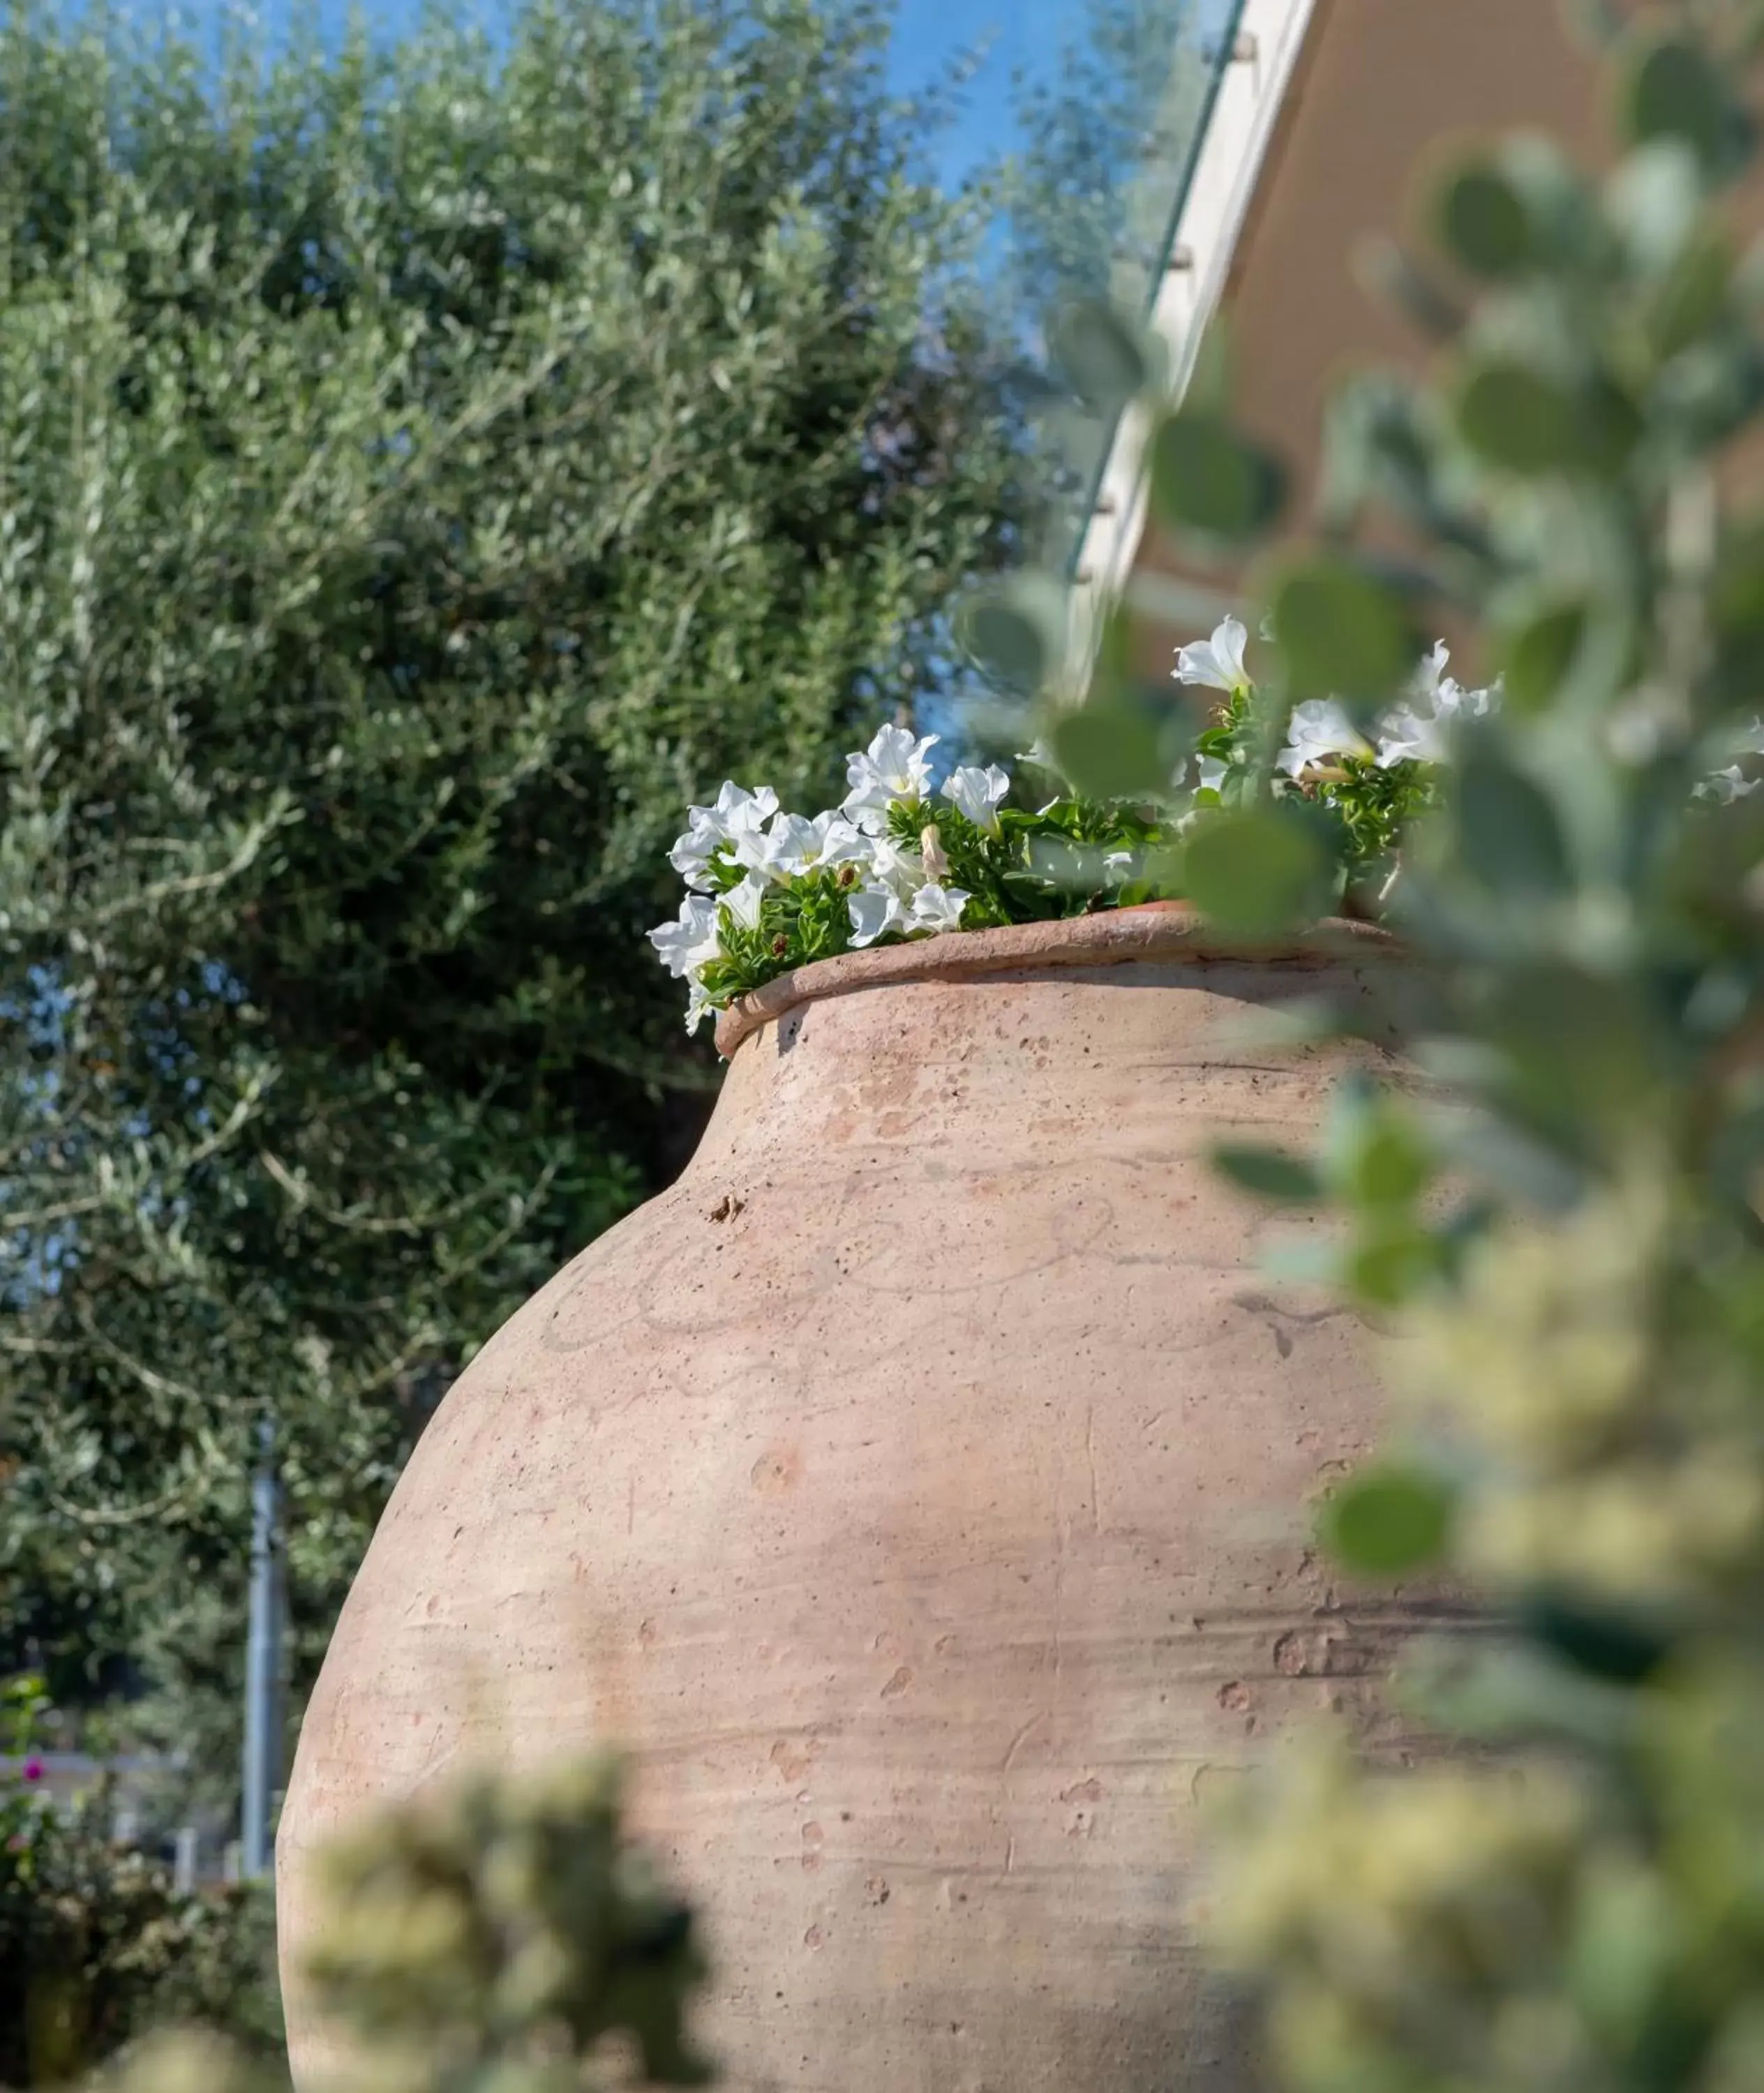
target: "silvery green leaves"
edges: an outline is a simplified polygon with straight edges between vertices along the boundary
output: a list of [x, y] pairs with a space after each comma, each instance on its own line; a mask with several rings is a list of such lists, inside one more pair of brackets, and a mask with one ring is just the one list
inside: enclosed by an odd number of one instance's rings
[[957, 638], [970, 656], [1003, 690], [1020, 698], [1034, 698], [1056, 678], [1066, 661], [1068, 645], [1068, 600], [1064, 583], [1051, 575], [1029, 570], [975, 593], [961, 605], [956, 621]]
[[1093, 299], [1069, 301], [1052, 316], [1048, 328], [1048, 349], [1054, 363], [1083, 405], [1094, 412], [1112, 416], [1159, 384], [1164, 362], [1163, 344], [1142, 327], [1132, 324], [1112, 306]]
[[[1457, 713], [1387, 905], [1406, 951], [1357, 1028], [1402, 1051], [1402, 1078], [1346, 1086], [1314, 1155], [1234, 1144], [1217, 1159], [1236, 1184], [1293, 1220], [1289, 1276], [1324, 1286], [1401, 1337], [1386, 1352], [1403, 1445], [1329, 1489], [1318, 1528], [1336, 1565], [1379, 1582], [1439, 1574], [1504, 1626], [1495, 1649], [1442, 1655], [1417, 1705], [1437, 1732], [1501, 1744], [1502, 1762], [1389, 1782], [1371, 1770], [1264, 1811], [1229, 1857], [1223, 1898], [1286, 2033], [1285, 2078], [1301, 2093], [1480, 2084], [1698, 2093], [1755, 2048], [1764, 2002], [1755, 1900], [1736, 1887], [1764, 1825], [1756, 1742], [1764, 1660], [1764, 1440], [1758, 1429], [1764, 1300], [1764, 796], [1756, 791], [1764, 739], [1764, 515], [1757, 503], [1760, 266], [1736, 262], [1726, 185], [1751, 156], [1750, 57], [1764, 49], [1764, 9], [1740, 0], [1608, 11], [1612, 96], [1627, 154], [1612, 175], [1588, 176], [1536, 139], [1481, 146], [1434, 188], [1432, 218], [1443, 264], [1410, 272], [1445, 352], [1431, 382], [1375, 378], [1344, 409], [1325, 479], [1324, 552], [1276, 624], [1284, 670], [1376, 680], [1378, 618], [1348, 614], [1368, 576], [1476, 638], [1503, 701]], [[1365, 705], [1290, 687], [1285, 760], [1321, 792], [1332, 769], [1372, 771], [1387, 731]], [[1395, 521], [1408, 565], [1394, 578], [1351, 549]]]
[[1299, 699], [1333, 697], [1363, 708], [1390, 698], [1412, 674], [1423, 649], [1410, 608], [1398, 592], [1359, 561], [1332, 552], [1300, 556], [1276, 566], [1267, 580], [1270, 629], [1284, 661], [1289, 687]]
[[1740, 91], [1743, 77], [1727, 68], [1699, 37], [1658, 30], [1638, 36], [1622, 62], [1617, 81], [1619, 119], [1628, 137], [1637, 146], [1666, 140], [1691, 151], [1705, 175], [1714, 180], [1731, 176], [1746, 163], [1754, 141], [1755, 119]]
[[1333, 1233], [1275, 1240], [1268, 1262], [1276, 1276], [1328, 1286], [1367, 1308], [1385, 1311], [1450, 1276], [1458, 1248], [1454, 1229], [1440, 1228], [1428, 1210], [1446, 1159], [1446, 1147], [1432, 1121], [1402, 1096], [1380, 1090], [1358, 1074], [1338, 1086], [1315, 1156], [1308, 1158], [1241, 1142], [1222, 1143], [1213, 1152], [1220, 1172], [1246, 1192], [1277, 1207], [1333, 1213], [1337, 1220]]
[[1273, 455], [1237, 431], [1222, 414], [1198, 406], [1169, 413], [1158, 422], [1151, 443], [1152, 506], [1159, 519], [1181, 542], [1185, 542], [1204, 557], [1229, 553], [1256, 540], [1276, 522], [1285, 500], [1286, 473]]

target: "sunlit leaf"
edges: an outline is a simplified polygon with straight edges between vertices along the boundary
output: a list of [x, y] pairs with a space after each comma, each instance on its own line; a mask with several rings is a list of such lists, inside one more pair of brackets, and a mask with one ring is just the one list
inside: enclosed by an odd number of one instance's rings
[[1110, 305], [1094, 299], [1067, 304], [1055, 314], [1049, 327], [1048, 349], [1055, 362], [1088, 407], [1112, 414], [1146, 388], [1152, 377], [1152, 358], [1140, 332]]
[[1505, 174], [1490, 165], [1472, 163], [1457, 171], [1444, 183], [1435, 203], [1435, 218], [1441, 242], [1455, 261], [1471, 274], [1494, 280], [1512, 276], [1524, 269], [1534, 258], [1530, 223], [1523, 198]]
[[1575, 403], [1567, 389], [1523, 364], [1497, 360], [1472, 370], [1458, 394], [1457, 414], [1459, 429], [1467, 444], [1490, 462], [1519, 474], [1530, 475], [1567, 469], [1578, 458]]
[[1552, 606], [1535, 614], [1519, 627], [1507, 642], [1502, 665], [1504, 689], [1510, 703], [1521, 712], [1538, 712], [1548, 708], [1571, 668], [1584, 630], [1587, 613], [1584, 605], [1574, 603]]
[[1731, 87], [1706, 50], [1692, 38], [1668, 34], [1637, 46], [1619, 76], [1619, 118], [1627, 135], [1636, 144], [1675, 138], [1690, 146], [1706, 169], [1716, 172], [1727, 167], [1744, 135], [1744, 119]]
[[957, 618], [957, 638], [980, 665], [1003, 686], [1025, 694], [1033, 694], [1052, 677], [1063, 661], [1066, 643], [1068, 600], [1064, 588], [1051, 576], [1029, 571], [968, 600]]
[[1540, 786], [1511, 765], [1486, 736], [1477, 736], [1462, 747], [1453, 787], [1461, 861], [1468, 874], [1489, 892], [1519, 904], [1558, 899], [1567, 890], [1572, 878], [1566, 842], [1554, 804]]
[[1343, 1263], [1344, 1282], [1348, 1289], [1366, 1304], [1382, 1310], [1398, 1307], [1438, 1278], [1443, 1268], [1445, 1246], [1418, 1225], [1398, 1225], [1361, 1238], [1350, 1246]]
[[1453, 1497], [1440, 1478], [1422, 1469], [1391, 1464], [1366, 1470], [1350, 1480], [1326, 1503], [1320, 1524], [1324, 1542], [1343, 1566], [1363, 1575], [1385, 1577], [1400, 1575], [1437, 1562], [1445, 1549], [1452, 1523]]
[[1151, 443], [1151, 500], [1157, 515], [1168, 527], [1230, 544], [1244, 543], [1266, 531], [1276, 520], [1285, 497], [1285, 474], [1276, 460], [1237, 434], [1222, 417], [1187, 410], [1171, 416], [1157, 429]]
[[1342, 1188], [1350, 1198], [1364, 1205], [1400, 1207], [1412, 1204], [1431, 1181], [1433, 1159], [1417, 1133], [1387, 1108], [1370, 1116], [1346, 1159]]
[[1168, 787], [1174, 766], [1168, 727], [1144, 709], [1120, 703], [1092, 704], [1058, 717], [1048, 736], [1060, 770], [1080, 793], [1101, 799], [1132, 798], [1155, 794]]
[[1318, 826], [1288, 808], [1264, 807], [1220, 811], [1196, 821], [1184, 854], [1184, 878], [1188, 896], [1218, 929], [1251, 940], [1272, 936], [1315, 919], [1327, 911], [1332, 899], [1334, 867]]
[[1297, 691], [1371, 701], [1394, 691], [1411, 676], [1422, 648], [1406, 606], [1392, 589], [1342, 557], [1325, 554], [1305, 558], [1276, 578], [1272, 593], [1271, 617], [1273, 633], [1287, 660]]

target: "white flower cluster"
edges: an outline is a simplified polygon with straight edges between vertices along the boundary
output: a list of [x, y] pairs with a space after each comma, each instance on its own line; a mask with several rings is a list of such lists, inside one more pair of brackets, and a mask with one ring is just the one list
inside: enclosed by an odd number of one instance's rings
[[[867, 947], [886, 934], [923, 935], [958, 929], [969, 894], [948, 883], [934, 824], [928, 821], [915, 847], [889, 834], [891, 812], [897, 805], [918, 805], [932, 797], [930, 751], [939, 739], [893, 726], [881, 728], [865, 750], [847, 758], [847, 793], [839, 806], [809, 818], [781, 810], [775, 791], [724, 783], [713, 805], [690, 808], [687, 828], [669, 854], [690, 890], [678, 917], [648, 934], [667, 970], [688, 985], [687, 1028], [694, 1030], [712, 1004], [701, 980], [705, 968], [722, 956], [719, 912], [726, 907], [735, 925], [756, 930], [766, 890], [812, 873], [852, 867], [847, 899], [853, 947]], [[1011, 786], [1008, 775], [997, 765], [958, 767], [939, 788], [940, 795], [978, 828], [996, 834], [999, 809]], [[713, 876], [713, 864], [740, 868], [743, 876], [733, 886]]]
[[[1698, 796], [1711, 798], [1724, 804], [1751, 795], [1764, 780], [1747, 775], [1737, 760], [1714, 772], [1697, 789]], [[1731, 752], [1736, 758], [1744, 756], [1764, 756], [1764, 717], [1759, 717], [1735, 741]]]
[[[1502, 684], [1468, 691], [1445, 673], [1450, 651], [1441, 640], [1424, 660], [1403, 698], [1374, 722], [1370, 735], [1361, 731], [1344, 707], [1334, 700], [1307, 700], [1294, 708], [1289, 726], [1289, 740], [1276, 759], [1276, 767], [1294, 780], [1345, 755], [1386, 769], [1403, 760], [1432, 765], [1447, 760], [1451, 726], [1460, 719], [1484, 716], [1500, 703]], [[1173, 677], [1185, 684], [1216, 689], [1235, 698], [1254, 688], [1244, 659], [1248, 633], [1241, 621], [1228, 616], [1207, 639], [1180, 648]], [[1748, 776], [1738, 760], [1711, 773], [1696, 793], [1725, 804], [1752, 793], [1764, 779]], [[1729, 752], [1735, 758], [1764, 755], [1764, 717], [1734, 739]], [[1218, 759], [1198, 758], [1198, 786], [1217, 791], [1227, 769]]]
[[[1437, 765], [1446, 760], [1450, 725], [1458, 718], [1484, 715], [1499, 700], [1500, 686], [1468, 691], [1444, 673], [1450, 655], [1441, 641], [1422, 662], [1402, 700], [1373, 724], [1371, 735], [1361, 731], [1342, 704], [1331, 700], [1310, 700], [1293, 708], [1289, 730], [1290, 739], [1276, 760], [1278, 769], [1293, 778], [1344, 755], [1387, 768], [1405, 760]], [[1243, 660], [1247, 633], [1240, 620], [1228, 617], [1208, 639], [1181, 648], [1173, 676], [1181, 682], [1239, 696], [1253, 687]], [[1215, 760], [1202, 760], [1200, 782], [1203, 788], [1217, 789], [1224, 766]]]
[[[782, 809], [774, 791], [724, 783], [713, 804], [690, 808], [687, 828], [669, 854], [688, 890], [678, 916], [648, 934], [664, 966], [688, 985], [688, 1030], [756, 976], [753, 942], [769, 895], [803, 883], [792, 904], [767, 919], [774, 933], [759, 977], [800, 961], [800, 930], [813, 909], [820, 912], [809, 954], [826, 952], [830, 908], [834, 950], [868, 947], [888, 936], [925, 936], [961, 929], [972, 894], [951, 882], [946, 835], [972, 878], [991, 879], [993, 840], [1000, 839], [999, 864], [1018, 857], [1034, 872], [1045, 843], [1068, 873], [1073, 851], [1056, 817], [1044, 837], [1032, 821], [1006, 828], [999, 816], [1012, 781], [999, 765], [957, 767], [933, 793], [931, 752], [939, 738], [889, 726], [847, 761], [847, 792], [839, 805], [810, 818]], [[1355, 787], [1341, 759], [1387, 770], [1404, 763], [1433, 767], [1447, 761], [1454, 723], [1488, 714], [1500, 703], [1501, 685], [1467, 690], [1445, 673], [1450, 653], [1442, 641], [1422, 661], [1402, 698], [1363, 730], [1336, 700], [1309, 700], [1294, 708], [1276, 766], [1289, 779], [1318, 782], [1344, 795]], [[1173, 804], [1121, 839], [1133, 845], [1098, 852], [1092, 905], [1117, 899], [1142, 871], [1146, 838], [1184, 832], [1199, 811], [1192, 792], [1217, 793], [1228, 775], [1225, 760], [1203, 755], [1171, 782]], [[1248, 633], [1237, 618], [1226, 618], [1207, 639], [1181, 648], [1176, 680], [1243, 699], [1254, 689], [1244, 659]], [[1698, 795], [1727, 802], [1753, 792], [1759, 783], [1736, 760], [1697, 786]], [[1764, 756], [1764, 721], [1755, 721], [1728, 753]], [[969, 824], [940, 835], [934, 799], [941, 799]], [[733, 960], [724, 940], [739, 942], [743, 959], [707, 989], [706, 971]], [[1038, 743], [1023, 760], [1056, 773], [1053, 758]], [[982, 920], [999, 921], [996, 901], [980, 904]], [[1058, 800], [1040, 810], [1042, 817], [1056, 815]]]

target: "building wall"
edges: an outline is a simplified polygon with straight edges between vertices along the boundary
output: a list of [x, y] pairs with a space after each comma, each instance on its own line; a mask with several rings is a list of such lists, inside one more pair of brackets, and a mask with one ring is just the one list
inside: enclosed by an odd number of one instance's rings
[[[1607, 161], [1603, 82], [1596, 62], [1565, 36], [1555, 0], [1319, 0], [1227, 280], [1223, 309], [1230, 336], [1239, 418], [1285, 460], [1293, 474], [1286, 531], [1303, 531], [1316, 478], [1324, 402], [1340, 372], [1370, 363], [1423, 369], [1429, 347], [1359, 288], [1353, 257], [1367, 235], [1394, 236], [1419, 254], [1418, 202], [1426, 171], [1470, 138], [1531, 127], [1549, 130], [1578, 158]], [[1192, 574], [1151, 526], [1138, 553], [1142, 568]], [[1166, 665], [1174, 633], [1146, 634], [1146, 670]]]

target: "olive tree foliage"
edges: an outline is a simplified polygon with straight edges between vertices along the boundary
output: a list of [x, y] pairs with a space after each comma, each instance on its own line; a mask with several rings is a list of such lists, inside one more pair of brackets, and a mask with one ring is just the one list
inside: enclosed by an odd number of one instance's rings
[[[1764, 519], [1754, 468], [1764, 406], [1764, 249], [1743, 244], [1736, 184], [1756, 165], [1753, 84], [1764, 10], [1715, 1], [1588, 20], [1599, 38], [1622, 154], [1608, 176], [1580, 168], [1549, 138], [1518, 137], [1460, 154], [1428, 197], [1436, 258], [1372, 257], [1437, 353], [1429, 379], [1367, 373], [1336, 402], [1315, 537], [1257, 573], [1248, 629], [1268, 616], [1258, 748], [1173, 855], [1168, 881], [1229, 930], [1284, 934], [1330, 908], [1341, 838], [1320, 808], [1275, 790], [1271, 764], [1294, 703], [1334, 697], [1369, 717], [1411, 675], [1422, 638], [1452, 619], [1504, 679], [1501, 704], [1460, 723], [1440, 804], [1407, 836], [1386, 912], [1398, 941], [1374, 1019], [1397, 1025], [1422, 1083], [1346, 1089], [1315, 1156], [1233, 1150], [1224, 1167], [1333, 1236], [1308, 1265], [1385, 1332], [1398, 1421], [1392, 1447], [1328, 1503], [1322, 1532], [1345, 1571], [1372, 1580], [1442, 1578], [1486, 1610], [1479, 1648], [1417, 1658], [1403, 1688], [1443, 1748], [1430, 1770], [1396, 1773], [1314, 1740], [1254, 1790], [1213, 1886], [1216, 1938], [1267, 2002], [1275, 2061], [1305, 2093], [1467, 2093], [1471, 2087], [1720, 2092], [1759, 2084], [1764, 2039], [1764, 799], [1753, 787], [1764, 701]], [[1153, 493], [1162, 517], [1197, 554], [1252, 547], [1279, 506], [1280, 474], [1233, 426], [1224, 388], [1206, 384], [1178, 406], [1155, 402]], [[1073, 762], [1157, 740], [1112, 639], [1064, 746]], [[1047, 644], [1028, 596], [990, 609], [1021, 658]], [[1320, 1038], [1349, 1021], [1321, 1004], [1301, 1020]], [[1168, 770], [1142, 763], [1133, 789], [1152, 794]]]
[[67, 1676], [124, 1661], [180, 1692], [176, 1742], [223, 1742], [239, 1658], [249, 1472], [258, 1420], [275, 1424], [301, 1671], [307, 1670], [425, 1409], [501, 1319], [666, 1168], [670, 1126], [714, 1081], [641, 934], [665, 911], [682, 808], [756, 771], [812, 800], [877, 714], [935, 691], [950, 670], [941, 613], [952, 588], [1003, 557], [1018, 507], [1022, 443], [1010, 370], [976, 287], [978, 206], [935, 189], [925, 150], [936, 108], [891, 101], [882, 77], [887, 13], [860, 0], [534, 0], [498, 48], [440, 16], [388, 50], [300, 39], [271, 63], [239, 34], [214, 62], [176, 39], [13, 12], [0, 32], [0, 1645]]

